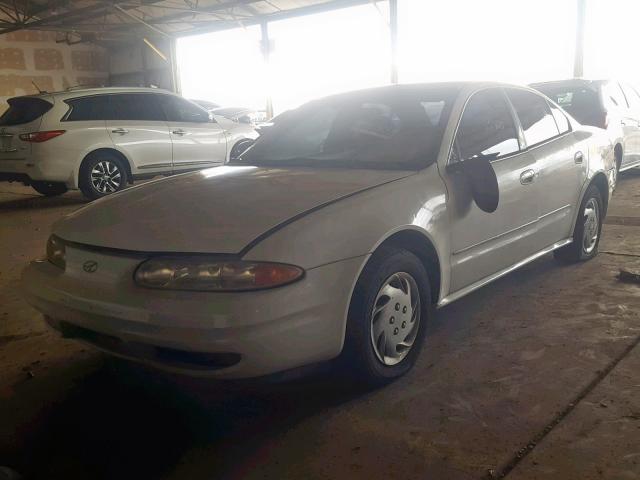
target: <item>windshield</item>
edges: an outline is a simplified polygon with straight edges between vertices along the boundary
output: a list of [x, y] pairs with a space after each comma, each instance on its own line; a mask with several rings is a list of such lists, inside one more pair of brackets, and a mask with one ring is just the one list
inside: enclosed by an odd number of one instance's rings
[[587, 86], [569, 86], [555, 85], [551, 86], [541, 85], [534, 87], [547, 96], [564, 109], [580, 123], [584, 125], [600, 126], [603, 108], [601, 106], [598, 91]]
[[394, 169], [416, 169], [425, 167], [436, 160], [452, 104], [459, 90], [452, 87], [431, 87], [409, 88], [395, 87], [391, 89], [345, 94], [309, 103], [284, 115], [255, 142], [235, 163], [255, 165], [295, 165], [321, 167], [371, 168]]
[[29, 123], [35, 120], [52, 108], [52, 104], [39, 98], [31, 97], [17, 97], [8, 100], [9, 108], [4, 112], [0, 118], [0, 126], [9, 126]]

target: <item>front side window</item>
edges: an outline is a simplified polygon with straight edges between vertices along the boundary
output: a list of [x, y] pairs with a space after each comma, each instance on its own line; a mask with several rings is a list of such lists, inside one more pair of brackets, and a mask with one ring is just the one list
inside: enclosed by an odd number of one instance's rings
[[168, 121], [177, 122], [205, 123], [210, 121], [210, 117], [207, 111], [190, 102], [176, 96], [164, 95], [162, 101], [163, 107]]
[[109, 96], [111, 107], [113, 111], [113, 120], [119, 120], [142, 121], [165, 121], [164, 114], [161, 108], [158, 95], [154, 94], [138, 93], [133, 93], [129, 94], [115, 94]]
[[494, 88], [475, 93], [468, 102], [465, 108], [457, 131], [453, 155], [454, 160], [464, 160], [479, 157], [500, 157], [514, 153], [519, 150], [519, 145], [517, 132], [511, 112], [502, 91]]
[[529, 147], [539, 144], [559, 135], [559, 131], [546, 99], [535, 93], [526, 90], [514, 89], [508, 89], [507, 93], [519, 119], [523, 130], [526, 142]]
[[311, 102], [280, 117], [241, 157], [239, 163], [255, 165], [277, 165], [282, 164], [321, 167], [400, 169], [416, 169], [423, 168], [436, 160], [452, 105], [458, 91], [457, 87], [435, 87], [402, 87], [345, 94]]

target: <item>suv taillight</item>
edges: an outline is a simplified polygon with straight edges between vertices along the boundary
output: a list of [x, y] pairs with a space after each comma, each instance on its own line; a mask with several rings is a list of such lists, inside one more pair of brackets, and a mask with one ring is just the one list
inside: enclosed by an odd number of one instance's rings
[[24, 134], [20, 134], [19, 137], [22, 141], [39, 143], [47, 141], [51, 139], [59, 136], [66, 132], [65, 130], [52, 130], [54, 131], [49, 131], [33, 132]]

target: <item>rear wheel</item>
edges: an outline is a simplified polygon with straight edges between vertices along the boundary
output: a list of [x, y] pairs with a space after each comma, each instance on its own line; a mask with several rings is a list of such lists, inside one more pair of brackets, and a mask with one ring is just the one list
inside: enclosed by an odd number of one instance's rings
[[31, 183], [31, 187], [39, 193], [46, 196], [56, 196], [61, 195], [67, 192], [68, 190], [65, 184], [60, 182], [33, 181]]
[[562, 261], [571, 262], [585, 261], [597, 256], [601, 233], [604, 210], [602, 198], [599, 190], [595, 185], [591, 185], [587, 190], [580, 207], [578, 219], [574, 228], [573, 241], [570, 245], [557, 250], [554, 253], [556, 258]]
[[386, 383], [403, 375], [412, 368], [421, 350], [426, 330], [426, 325], [432, 311], [428, 275], [421, 261], [411, 252], [393, 247], [381, 247], [369, 260], [356, 284], [349, 309], [345, 346], [340, 359], [342, 368], [355, 382], [373, 386]]
[[80, 189], [85, 196], [90, 199], [97, 199], [121, 190], [125, 187], [128, 181], [127, 171], [120, 159], [113, 155], [107, 154], [100, 154], [88, 158], [83, 162], [80, 171], [79, 185]]

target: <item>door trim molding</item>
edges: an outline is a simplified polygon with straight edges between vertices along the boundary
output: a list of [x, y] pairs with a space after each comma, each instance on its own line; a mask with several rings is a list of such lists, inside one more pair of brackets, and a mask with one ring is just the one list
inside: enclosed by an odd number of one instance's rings
[[482, 279], [447, 296], [440, 300], [437, 306], [439, 308], [444, 306], [454, 301], [507, 274], [557, 249], [572, 243], [574, 239], [571, 237], [555, 243], [532, 255], [500, 271]]

